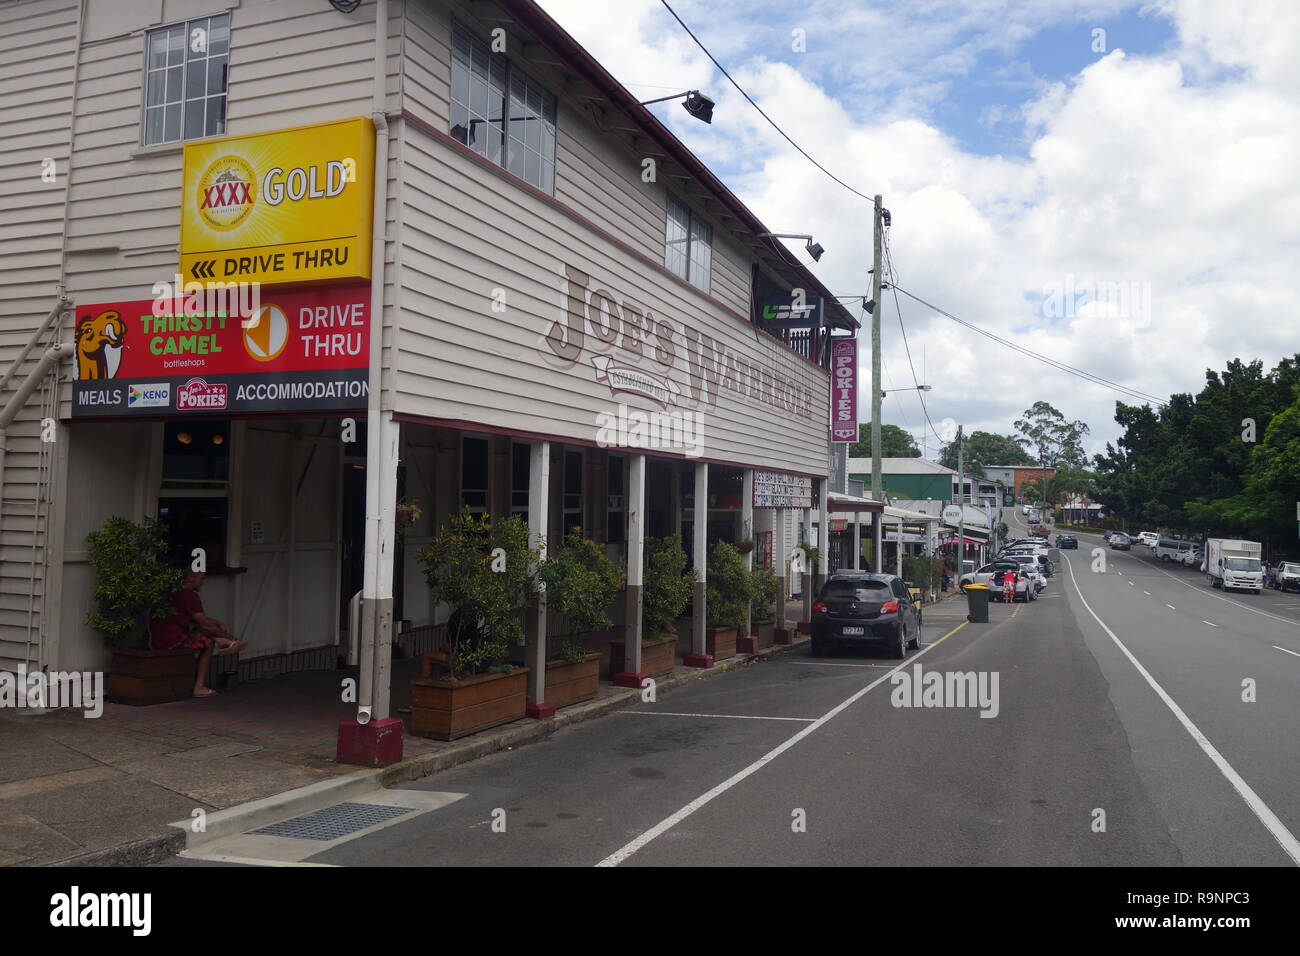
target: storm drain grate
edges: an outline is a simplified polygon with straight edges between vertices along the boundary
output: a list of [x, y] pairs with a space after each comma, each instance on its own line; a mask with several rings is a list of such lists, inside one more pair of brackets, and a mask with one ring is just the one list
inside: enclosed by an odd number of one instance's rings
[[334, 806], [252, 831], [257, 834], [309, 840], [330, 841], [344, 837], [411, 812], [411, 808], [405, 807], [346, 802]]

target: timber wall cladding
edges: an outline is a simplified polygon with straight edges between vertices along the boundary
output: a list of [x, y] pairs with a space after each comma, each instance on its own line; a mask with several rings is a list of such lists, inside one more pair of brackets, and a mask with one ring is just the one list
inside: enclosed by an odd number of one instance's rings
[[[731, 462], [823, 472], [826, 452], [818, 423], [826, 421], [826, 375], [738, 318], [749, 312], [749, 261], [716, 221], [710, 298], [663, 272], [666, 193], [661, 184], [641, 182], [639, 158], [630, 147], [594, 126], [551, 66], [526, 59], [515, 45], [510, 58], [558, 97], [555, 200], [572, 211], [564, 211], [416, 123], [403, 123], [402, 270], [399, 400], [402, 411], [592, 441], [597, 440], [596, 414], [626, 406], [648, 412], [665, 410], [653, 401], [597, 383], [591, 359], [606, 354], [617, 367], [675, 383], [682, 392], [666, 410], [704, 413], [704, 455]], [[449, 42], [453, 16], [483, 38], [491, 31], [465, 9], [411, 2], [407, 7], [403, 49], [403, 110], [440, 134], [448, 130]], [[566, 336], [571, 274], [585, 275], [586, 293], [599, 326], [588, 326], [583, 350], [569, 363], [537, 350], [549, 330]], [[712, 388], [697, 397], [687, 358], [687, 328], [693, 333], [700, 374]], [[650, 346], [659, 328], [645, 316], [674, 325], [671, 356]], [[623, 347], [638, 324], [645, 341], [638, 352]], [[597, 232], [602, 229], [651, 261], [645, 262]], [[505, 312], [491, 310], [494, 292], [505, 291]], [[612, 301], [594, 295], [605, 289]]]
[[[8, 370], [23, 345], [54, 304], [61, 259], [63, 218], [67, 194], [70, 147], [68, 119], [72, 112], [79, 4], [73, 0], [31, 0], [21, 3], [0, 5], [0, 196], [0, 369]], [[25, 662], [34, 667], [42, 660], [41, 633], [45, 571], [39, 559], [33, 569], [34, 547], [44, 549], [48, 520], [33, 521], [41, 450], [39, 390], [9, 428], [3, 499], [0, 512], [0, 669], [12, 670]], [[17, 372], [11, 388], [20, 384], [56, 333], [51, 333]]]
[[[829, 390], [826, 373], [668, 274], [641, 261], [584, 224], [468, 156], [456, 146], [404, 123], [399, 411], [597, 442], [599, 413], [618, 414], [620, 404], [648, 413], [666, 410], [651, 399], [624, 390], [614, 394], [593, 359], [608, 358], [614, 369], [626, 369], [676, 393], [665, 401], [667, 411], [699, 413], [685, 428], [704, 426], [698, 453], [714, 460], [824, 474]], [[494, 289], [505, 291], [505, 310], [493, 311]]]

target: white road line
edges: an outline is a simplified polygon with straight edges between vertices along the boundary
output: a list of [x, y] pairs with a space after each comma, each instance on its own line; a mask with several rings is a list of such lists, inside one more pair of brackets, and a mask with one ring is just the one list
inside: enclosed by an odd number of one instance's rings
[[1150, 592], [1144, 590], [1144, 595], [1150, 596]]
[[1169, 577], [1176, 582], [1194, 589], [1206, 596], [1226, 602], [1244, 610], [1264, 616], [1300, 628], [1300, 622], [1253, 608], [1240, 602], [1212, 593], [1207, 589], [1180, 579], [1160, 568], [1152, 566], [1154, 570]]
[[[1135, 586], [1134, 582], [1130, 580], [1129, 582], [1128, 582], [1130, 586]], [[1150, 593], [1148, 592], [1143, 592], [1146, 593]]]
[[1165, 604], [1168, 608], [1176, 610], [1176, 609], [1173, 605], [1169, 604]]
[[856, 702], [899, 670], [912, 664], [938, 644], [921, 650], [896, 665], [887, 672], [837, 705], [821, 717], [757, 760], [680, 809], [595, 865], [599, 867], [615, 867], [655, 839], [781, 755]]
[[1202, 619], [1202, 623], [1204, 623], [1210, 626], [1217, 627], [1217, 624], [1214, 624], [1214, 623], [1207, 620]]
[[762, 720], [806, 722], [809, 723], [814, 722], [816, 718], [805, 718], [762, 716], [672, 712], [652, 711], [620, 711], [620, 713], [636, 715], [671, 716], [681, 717], [714, 718]]
[[[781, 662], [793, 666], [823, 666], [842, 667], [891, 668], [897, 665], [873, 664], [861, 664], [834, 662], [812, 661], [801, 661], [787, 660]], [[926, 642], [922, 642], [924, 647]]]
[[1300, 657], [1300, 653], [1275, 645], [1271, 645], [1276, 649], [1294, 656]]
[[1235, 770], [1115, 634], [1092, 609], [1082, 594], [1072, 568], [1067, 561], [1076, 593], [1087, 610], [1142, 676], [1234, 788], [1294, 863], [1300, 866], [1300, 843], [1280, 820]]

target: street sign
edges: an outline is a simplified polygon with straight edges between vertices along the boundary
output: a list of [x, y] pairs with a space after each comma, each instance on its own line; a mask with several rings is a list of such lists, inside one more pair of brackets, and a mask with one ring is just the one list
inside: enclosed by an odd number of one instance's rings
[[1003, 494], [1003, 507], [1010, 507], [1014, 506], [1014, 496], [1010, 491]]

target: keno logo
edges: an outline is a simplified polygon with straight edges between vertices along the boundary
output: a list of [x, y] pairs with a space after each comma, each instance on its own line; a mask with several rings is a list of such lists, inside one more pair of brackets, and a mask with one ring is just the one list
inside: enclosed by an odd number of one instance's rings
[[223, 384], [210, 384], [200, 378], [193, 378], [177, 389], [177, 410], [217, 410], [227, 408], [227, 386]]
[[147, 407], [168, 407], [170, 402], [170, 385], [166, 383], [142, 383], [129, 386], [128, 408]]
[[252, 213], [256, 198], [256, 178], [252, 167], [238, 156], [229, 155], [221, 157], [212, 162], [199, 180], [197, 199], [200, 216], [212, 228], [224, 232], [239, 226]]

